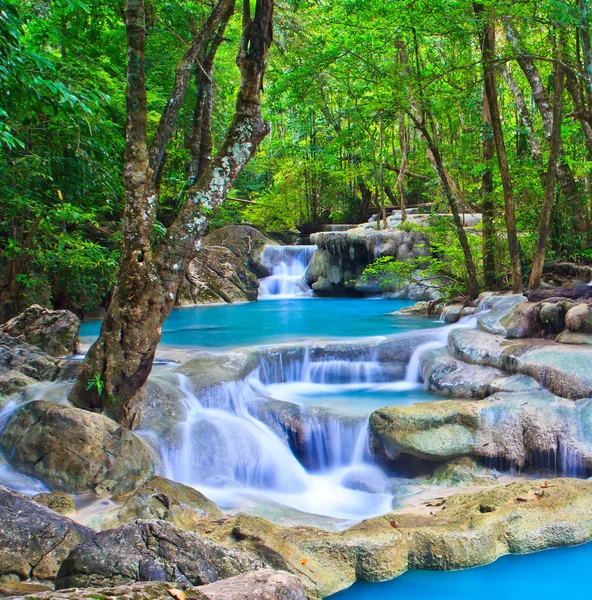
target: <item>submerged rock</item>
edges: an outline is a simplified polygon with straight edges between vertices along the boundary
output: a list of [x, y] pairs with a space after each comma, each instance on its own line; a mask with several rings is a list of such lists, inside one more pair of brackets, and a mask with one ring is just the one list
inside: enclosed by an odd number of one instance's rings
[[91, 538], [92, 531], [16, 492], [0, 486], [0, 572], [0, 578], [14, 578], [25, 580], [53, 581], [60, 565], [72, 549], [82, 542]]
[[71, 552], [60, 568], [56, 581], [56, 589], [78, 587], [97, 587], [129, 584], [138, 581], [167, 581], [203, 585], [263, 567], [262, 563], [252, 559], [245, 554], [217, 543], [193, 533], [179, 529], [167, 522], [159, 520], [139, 520], [125, 526], [96, 534], [92, 540], [81, 544]]
[[10, 418], [0, 437], [0, 445], [10, 463], [28, 474], [40, 479], [53, 489], [73, 493], [81, 493], [98, 490], [103, 491], [125, 478], [149, 475], [153, 469], [153, 460], [150, 450], [139, 437], [103, 415], [68, 406], [61, 406], [42, 401], [33, 401], [19, 408]]
[[0, 333], [16, 338], [22, 342], [36, 346], [54, 357], [62, 357], [71, 355], [76, 353], [79, 341], [80, 321], [72, 312], [65, 310], [51, 310], [35, 304], [19, 315], [0, 326]]
[[53, 492], [49, 493], [44, 493], [36, 494], [33, 498], [34, 501], [47, 507], [54, 511], [63, 515], [67, 515], [75, 512], [76, 509], [73, 497], [71, 495], [59, 492]]

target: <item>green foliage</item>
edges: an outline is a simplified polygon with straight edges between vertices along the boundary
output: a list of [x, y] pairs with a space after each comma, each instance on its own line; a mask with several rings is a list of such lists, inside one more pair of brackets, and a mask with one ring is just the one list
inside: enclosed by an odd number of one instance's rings
[[98, 395], [101, 396], [104, 388], [104, 383], [100, 375], [96, 374], [93, 378], [88, 381], [86, 390], [89, 391], [95, 387]]

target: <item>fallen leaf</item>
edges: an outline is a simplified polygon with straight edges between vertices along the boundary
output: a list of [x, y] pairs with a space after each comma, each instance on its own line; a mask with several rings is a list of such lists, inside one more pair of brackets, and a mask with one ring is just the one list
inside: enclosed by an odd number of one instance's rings
[[183, 591], [173, 588], [172, 588], [168, 590], [168, 592], [171, 596], [177, 600], [186, 600], [187, 596], [186, 595]]
[[392, 520], [391, 522], [390, 520], [390, 524], [393, 528], [397, 529], [398, 527], [398, 523], [397, 525], [396, 521]]
[[305, 558], [304, 558], [301, 560], [301, 564], [304, 565], [308, 564], [307, 563], [307, 559]]
[[525, 498], [518, 497], [517, 496], [516, 501], [519, 502], [523, 503], [529, 501]]

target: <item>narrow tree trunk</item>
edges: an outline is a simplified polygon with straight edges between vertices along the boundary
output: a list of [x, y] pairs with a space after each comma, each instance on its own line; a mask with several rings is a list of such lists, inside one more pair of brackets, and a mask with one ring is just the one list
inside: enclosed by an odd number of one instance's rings
[[404, 181], [407, 168], [407, 147], [405, 123], [404, 115], [401, 113], [399, 116], [398, 128], [399, 140], [399, 144], [401, 152], [401, 164], [397, 179], [397, 186], [399, 191], [401, 207], [401, 218], [402, 222], [405, 222], [407, 217], [406, 208], [406, 197]]
[[[495, 30], [493, 25], [487, 24], [481, 37], [482, 53], [482, 60], [485, 92], [488, 104], [499, 167], [504, 193], [504, 202], [505, 208], [504, 213], [509, 247], [512, 275], [512, 289], [514, 293], [519, 293], [523, 290], [522, 274], [517, 233], [515, 210], [515, 202], [509, 167], [503, 135], [502, 127], [498, 104], [496, 79], [494, 67], [495, 55]], [[479, 16], [484, 14], [484, 8], [482, 4], [474, 3], [474, 11]]]
[[433, 162], [441, 183], [444, 194], [449, 204], [456, 230], [457, 236], [463, 252], [468, 281], [468, 290], [469, 294], [472, 299], [476, 298], [479, 294], [479, 289], [477, 271], [468, 240], [460, 215], [460, 211], [456, 197], [450, 185], [447, 172], [445, 168], [439, 148], [431, 136], [424, 122], [418, 121], [412, 114], [411, 117], [416, 127], [424, 137], [433, 158]]
[[503, 75], [513, 96], [522, 127], [526, 130], [531, 152], [531, 158], [537, 162], [541, 160], [542, 154], [539, 142], [535, 132], [531, 117], [523, 95], [522, 91], [506, 65], [503, 65], [501, 69]]
[[529, 284], [530, 290], [535, 290], [539, 287], [543, 271], [548, 235], [555, 198], [556, 164], [559, 157], [561, 145], [561, 130], [563, 99], [564, 71], [561, 62], [562, 58], [561, 45], [560, 40], [558, 51], [558, 59], [555, 63], [554, 72], [553, 126], [550, 142], [550, 151], [545, 189], [545, 196], [542, 208], [536, 249]]
[[[241, 84], [237, 96], [234, 116], [224, 143], [209, 168], [187, 192], [187, 199], [165, 237], [152, 252], [150, 242], [157, 199], [152, 189], [152, 171], [149, 165], [146, 141], [146, 95], [144, 81], [144, 52], [145, 30], [143, 0], [129, 0], [126, 21], [128, 36], [128, 119], [125, 164], [126, 205], [122, 254], [113, 298], [98, 339], [89, 351], [69, 399], [78, 406], [108, 413], [127, 425], [133, 422], [133, 398], [149, 376], [157, 346], [161, 338], [162, 326], [174, 306], [178, 287], [189, 263], [198, 252], [209, 214], [222, 203], [238, 175], [269, 131], [269, 126], [262, 117], [260, 96], [267, 54], [272, 36], [273, 0], [257, 0], [254, 19], [245, 10], [241, 47], [237, 61], [241, 74]], [[95, 386], [87, 390], [88, 381], [99, 375], [105, 386], [100, 396]]]
[[482, 140], [482, 147], [483, 169], [481, 182], [483, 230], [483, 270], [485, 286], [489, 290], [494, 289], [496, 283], [494, 223], [495, 213], [493, 175], [492, 163], [495, 153], [495, 144], [492, 133], [491, 120], [487, 98], [484, 92], [482, 112], [483, 125]]
[[[524, 73], [529, 83], [534, 100], [542, 119], [547, 140], [549, 144], [552, 134], [553, 114], [549, 96], [543, 84], [540, 73], [531, 58], [522, 51], [519, 41], [511, 24], [507, 20], [505, 26], [506, 36], [513, 48], [516, 55], [516, 60]], [[590, 226], [590, 216], [588, 208], [582, 198], [572, 171], [565, 160], [563, 148], [560, 147], [560, 158], [557, 162], [557, 176], [563, 196], [568, 205], [572, 208], [572, 220], [574, 231], [579, 234], [589, 235]]]

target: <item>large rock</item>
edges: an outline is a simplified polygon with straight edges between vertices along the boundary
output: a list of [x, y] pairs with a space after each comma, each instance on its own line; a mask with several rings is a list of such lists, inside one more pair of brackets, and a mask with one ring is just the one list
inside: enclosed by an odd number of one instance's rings
[[552, 466], [554, 456], [557, 469], [569, 474], [592, 466], [592, 404], [588, 401], [575, 402], [556, 397], [548, 392], [526, 393], [498, 393], [480, 402], [462, 401], [442, 401], [403, 407], [391, 407], [378, 410], [371, 417], [370, 421], [374, 450], [391, 460], [403, 453], [427, 460], [442, 461], [465, 456], [473, 456], [505, 461], [519, 468], [526, 466], [538, 468]]
[[104, 530], [118, 527], [139, 519], [155, 519], [167, 521], [182, 529], [191, 530], [201, 520], [207, 517], [221, 517], [222, 513], [215, 504], [198, 491], [192, 488], [159, 476], [155, 476], [147, 480], [125, 480], [113, 488], [111, 501], [119, 505], [114, 510], [97, 515], [88, 524], [94, 529]]
[[310, 239], [318, 248], [307, 268], [305, 277], [308, 284], [313, 290], [326, 295], [361, 294], [375, 294], [384, 292], [417, 300], [430, 300], [437, 297], [437, 292], [428, 285], [423, 285], [420, 273], [417, 273], [417, 282], [398, 282], [383, 286], [380, 281], [367, 281], [360, 278], [365, 268], [377, 258], [388, 256], [394, 257], [398, 261], [407, 261], [429, 255], [429, 249], [425, 235], [417, 231], [390, 230], [380, 231], [357, 228], [343, 232], [326, 232], [313, 234]]
[[60, 590], [15, 597], [14, 600], [95, 600], [102, 598], [129, 600], [153, 600], [178, 597], [186, 597], [190, 600], [307, 600], [304, 588], [298, 577], [289, 573], [265, 569], [257, 570], [196, 588], [188, 584], [155, 582], [137, 583], [106, 588], [74, 589]]
[[66, 310], [50, 310], [35, 304], [28, 308], [22, 313], [0, 326], [0, 332], [18, 339], [23, 342], [37, 346], [54, 357], [62, 357], [71, 355], [76, 353], [79, 341], [80, 321], [76, 315]]
[[33, 401], [19, 408], [10, 418], [0, 437], [0, 445], [10, 463], [26, 473], [42, 480], [52, 489], [73, 493], [105, 490], [124, 478], [148, 476], [153, 469], [152, 453], [139, 437], [103, 415], [68, 406], [63, 406], [41, 401]]
[[54, 580], [60, 565], [72, 549], [81, 543], [90, 539], [93, 534], [90, 530], [16, 492], [0, 486], [0, 578], [15, 578], [21, 580], [29, 580], [50, 581]]
[[321, 531], [310, 527], [281, 528], [261, 518], [241, 515], [231, 518], [215, 529], [205, 521], [199, 530], [213, 530], [212, 537], [220, 542], [229, 543], [264, 560], [277, 569], [287, 570], [300, 576], [309, 594], [314, 597], [325, 597], [349, 586], [357, 579], [368, 581], [382, 581], [394, 578], [410, 569], [453, 570], [486, 564], [505, 554], [514, 553], [518, 554], [582, 543], [592, 539], [592, 482], [572, 479], [554, 479], [548, 489], [541, 489], [541, 481], [532, 480], [488, 488], [479, 492], [447, 495], [445, 488], [434, 488], [435, 495], [445, 496], [445, 502], [438, 507], [415, 504], [374, 519], [368, 519], [342, 532]]
[[264, 277], [270, 274], [263, 262], [262, 256], [265, 246], [277, 244], [252, 227], [244, 225], [230, 225], [214, 231], [203, 239], [201, 249], [198, 255], [190, 264], [177, 298], [177, 303], [231, 303], [257, 300], [259, 286], [257, 277]]
[[247, 225], [230, 225], [225, 227], [218, 229], [206, 236], [203, 241], [203, 245], [210, 246], [224, 247], [229, 249], [241, 262], [244, 266], [258, 277], [262, 278], [271, 275], [264, 263], [263, 258], [263, 251], [266, 246], [278, 244], [264, 235], [256, 229]]
[[566, 313], [565, 320], [566, 325], [570, 332], [576, 332], [584, 334], [592, 334], [592, 305], [585, 303], [573, 305]]
[[499, 335], [491, 335], [482, 331], [466, 329], [461, 329], [451, 332], [448, 340], [451, 354], [460, 360], [477, 365], [499, 368], [509, 374], [519, 373], [533, 378], [556, 395], [571, 399], [578, 399], [592, 397], [592, 372], [590, 368], [592, 361], [592, 348], [588, 345], [567, 345], [545, 340], [520, 339], [508, 340]]
[[193, 533], [179, 529], [167, 522], [158, 520], [138, 520], [123, 527], [106, 531], [96, 534], [92, 540], [81, 544], [71, 552], [60, 568], [56, 581], [56, 588], [63, 589], [74, 587], [96, 587], [128, 584], [137, 581], [164, 581], [186, 583], [197, 585], [207, 584], [263, 567], [262, 563], [252, 559], [245, 554], [217, 543]]
[[496, 392], [518, 392], [540, 390], [541, 386], [532, 378], [525, 375], [508, 375], [501, 370], [486, 366], [479, 366], [466, 363], [452, 357], [446, 347], [441, 349], [428, 350], [422, 354], [420, 358], [424, 383], [428, 390], [441, 395], [456, 398], [485, 398]]
[[50, 381], [56, 378], [59, 370], [57, 361], [36, 346], [24, 343], [13, 337], [0, 333], [0, 396], [8, 396], [27, 386], [40, 381]]
[[195, 304], [210, 303], [228, 303], [253, 301], [257, 299], [259, 285], [256, 276], [246, 269], [245, 265], [229, 249], [219, 246], [203, 246], [197, 258], [191, 262], [186, 274], [186, 285], [184, 289], [187, 291], [190, 301]]

